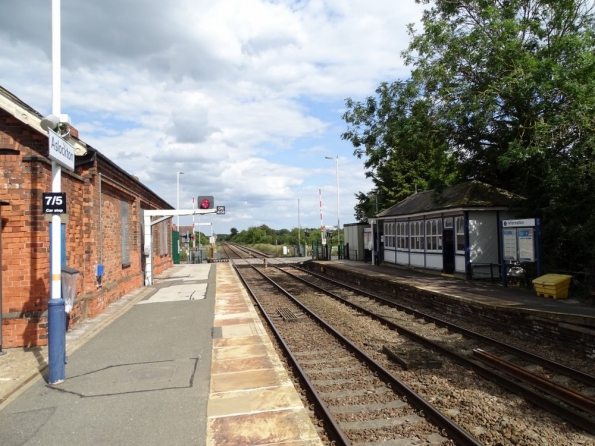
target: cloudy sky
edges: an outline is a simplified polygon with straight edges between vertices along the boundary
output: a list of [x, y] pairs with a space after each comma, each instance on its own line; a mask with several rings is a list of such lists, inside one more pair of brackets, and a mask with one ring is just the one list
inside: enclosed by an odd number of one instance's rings
[[[232, 226], [240, 230], [265, 224], [274, 229], [320, 226], [319, 188], [322, 192], [323, 224], [334, 225], [354, 222], [354, 193], [370, 190], [371, 184], [364, 176], [362, 161], [353, 156], [353, 147], [339, 138], [346, 126], [342, 119], [345, 97], [362, 100], [371, 95], [380, 82], [409, 77], [410, 68], [404, 66], [400, 54], [409, 42], [405, 24], [420, 22], [422, 7], [413, 0], [61, 0], [62, 79], [61, 112], [69, 115], [82, 140], [97, 149], [176, 207], [178, 176], [180, 208], [192, 208], [192, 196], [214, 195], [216, 205], [226, 206], [226, 216], [201, 216], [201, 223], [212, 223], [214, 233], [228, 233]], [[0, 85], [44, 115], [52, 112], [51, 0], [0, 0]], [[337, 210], [336, 156], [339, 168], [339, 214]], [[180, 217], [180, 224], [191, 224], [192, 217]]]

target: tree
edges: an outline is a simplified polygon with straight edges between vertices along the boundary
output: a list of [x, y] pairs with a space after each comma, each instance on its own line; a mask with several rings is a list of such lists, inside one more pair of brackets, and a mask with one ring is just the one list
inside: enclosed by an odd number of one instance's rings
[[424, 86], [424, 95], [434, 103], [435, 116], [447, 131], [449, 147], [456, 157], [461, 177], [479, 179], [527, 197], [525, 215], [542, 217], [544, 225], [544, 248], [550, 268], [577, 270], [584, 267], [595, 254], [593, 243], [584, 244], [595, 235], [595, 166], [594, 162], [595, 58], [594, 18], [591, 0], [439, 0], [423, 15], [424, 34], [418, 34], [410, 27], [412, 40], [405, 54], [407, 62], [414, 66], [413, 78]]
[[372, 179], [376, 190], [373, 196], [361, 192], [356, 195], [359, 201], [355, 216], [360, 221], [365, 221], [376, 204], [377, 196], [383, 196], [383, 205], [389, 206], [407, 197], [416, 191], [431, 188], [440, 188], [451, 183], [454, 179], [455, 167], [454, 161], [448, 152], [444, 130], [434, 116], [430, 101], [420, 95], [419, 84], [412, 80], [381, 84], [376, 91], [377, 97], [368, 97], [364, 103], [356, 102], [349, 98], [345, 101], [348, 109], [343, 116], [349, 128], [341, 135], [342, 139], [351, 141], [355, 148], [354, 155], [365, 160], [366, 176]]
[[[431, 6], [423, 13], [421, 34], [410, 25], [410, 45], [403, 55], [412, 69], [411, 79], [379, 86], [378, 99], [370, 99], [364, 104], [347, 103], [349, 109], [345, 117], [349, 127], [343, 138], [353, 141], [356, 156], [368, 155], [366, 165], [377, 189], [396, 189], [388, 197], [388, 203], [412, 192], [412, 184], [423, 187], [463, 179], [477, 179], [527, 197], [521, 217], [538, 217], [542, 218], [546, 267], [551, 270], [581, 271], [595, 256], [595, 142], [595, 22], [591, 0], [415, 0]], [[422, 172], [424, 163], [428, 163], [431, 172]], [[390, 110], [384, 107], [386, 99]]]

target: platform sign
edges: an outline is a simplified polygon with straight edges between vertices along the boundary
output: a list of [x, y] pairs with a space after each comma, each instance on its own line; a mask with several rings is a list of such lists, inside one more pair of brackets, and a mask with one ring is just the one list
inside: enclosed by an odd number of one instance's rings
[[74, 172], [75, 151], [74, 147], [66, 141], [54, 131], [48, 128], [49, 156], [49, 158], [69, 170]]
[[66, 193], [62, 192], [53, 192], [49, 193], [42, 193], [43, 209], [43, 214], [66, 214]]
[[536, 225], [536, 219], [532, 218], [528, 219], [506, 220], [502, 220], [502, 225], [504, 228], [517, 227], [535, 227]]

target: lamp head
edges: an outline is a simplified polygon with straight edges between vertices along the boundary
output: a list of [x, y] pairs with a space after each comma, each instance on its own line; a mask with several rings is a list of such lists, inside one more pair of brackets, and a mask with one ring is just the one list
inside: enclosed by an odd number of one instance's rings
[[57, 128], [60, 123], [60, 118], [52, 114], [50, 114], [42, 119], [40, 123], [41, 128], [45, 131], [49, 129], [54, 130]]
[[69, 115], [65, 114], [58, 116], [51, 114], [42, 119], [40, 122], [40, 125], [43, 130], [47, 132], [48, 128], [54, 131], [60, 128], [67, 131], [64, 133], [69, 133], [69, 126], [71, 122]]

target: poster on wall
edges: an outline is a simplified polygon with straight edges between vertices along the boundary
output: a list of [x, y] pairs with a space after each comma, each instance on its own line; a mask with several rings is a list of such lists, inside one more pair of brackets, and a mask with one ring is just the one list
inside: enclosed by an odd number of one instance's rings
[[519, 228], [518, 231], [519, 258], [520, 261], [527, 262], [535, 262], [534, 241], [534, 228]]
[[503, 230], [503, 250], [504, 260], [513, 261], [517, 260], [517, 228], [508, 228]]

